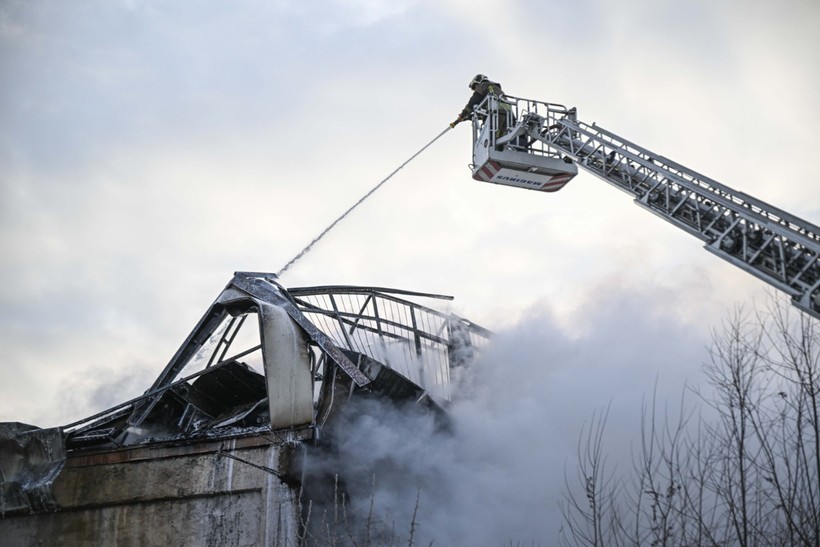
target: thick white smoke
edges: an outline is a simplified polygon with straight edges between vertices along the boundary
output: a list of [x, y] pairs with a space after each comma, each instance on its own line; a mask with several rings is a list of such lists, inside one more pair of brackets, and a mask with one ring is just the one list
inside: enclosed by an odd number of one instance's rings
[[703, 360], [704, 344], [697, 332], [672, 320], [652, 317], [639, 299], [627, 297], [586, 325], [583, 336], [569, 337], [549, 317], [533, 316], [504, 332], [498, 333], [480, 358], [463, 377], [448, 411], [450, 426], [442, 431], [434, 418], [388, 402], [364, 401], [347, 410], [347, 417], [337, 430], [335, 455], [320, 464], [342, 476], [357, 514], [367, 515], [373, 497], [375, 521], [394, 523], [398, 533], [407, 538], [418, 496], [415, 538], [420, 544], [463, 545], [556, 544], [561, 521], [558, 503], [565, 489], [564, 476], [574, 477], [576, 448], [581, 429], [595, 411], [612, 404], [606, 436], [610, 466], [629, 466], [630, 438], [636, 438], [640, 428], [641, 401], [659, 381], [659, 399], [677, 400], [685, 380], [693, 381]]

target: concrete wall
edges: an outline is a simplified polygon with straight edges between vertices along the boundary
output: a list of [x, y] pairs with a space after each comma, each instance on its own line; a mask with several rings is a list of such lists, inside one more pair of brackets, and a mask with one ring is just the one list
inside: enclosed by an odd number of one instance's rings
[[298, 546], [298, 488], [287, 485], [274, 474], [219, 454], [220, 446], [227, 453], [257, 465], [284, 472], [291, 467], [291, 460], [300, 455], [298, 443], [272, 442], [264, 437], [247, 437], [203, 442], [189, 442], [183, 445], [155, 445], [93, 455], [69, 457], [66, 466], [54, 484], [54, 492], [61, 509], [53, 513], [10, 516], [0, 519], [0, 544], [5, 546], [58, 545], [95, 546], [99, 545], [142, 546], [148, 545], [249, 546], [263, 545]]

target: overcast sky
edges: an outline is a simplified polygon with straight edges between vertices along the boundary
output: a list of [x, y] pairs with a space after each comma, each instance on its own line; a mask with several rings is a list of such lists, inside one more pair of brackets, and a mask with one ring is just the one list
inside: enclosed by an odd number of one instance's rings
[[[382, 0], [189, 2], [1, 0], [0, 22], [0, 420], [51, 426], [70, 422], [145, 391], [235, 270], [276, 272], [330, 222], [454, 119], [469, 97], [468, 82], [476, 72], [487, 73], [513, 95], [577, 106], [579, 117], [808, 220], [820, 224], [820, 188], [814, 168], [820, 144], [820, 5], [816, 1], [573, 1]], [[628, 196], [583, 172], [559, 193], [547, 194], [480, 183], [470, 179], [470, 129], [462, 124], [404, 169], [283, 276], [283, 285], [346, 284], [386, 286], [454, 295], [454, 311], [513, 340], [560, 340], [560, 352], [534, 350], [562, 365], [551, 389], [568, 396], [580, 417], [609, 402], [630, 406], [658, 379], [673, 390], [696, 380], [709, 333], [734, 306], [760, 300], [767, 290], [762, 283], [703, 250], [699, 241], [635, 206]]]

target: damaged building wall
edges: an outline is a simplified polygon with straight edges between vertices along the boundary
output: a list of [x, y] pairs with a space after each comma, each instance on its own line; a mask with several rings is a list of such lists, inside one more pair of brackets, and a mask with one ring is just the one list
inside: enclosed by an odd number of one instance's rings
[[0, 518], [3, 512], [18, 511], [32, 512], [54, 510], [58, 507], [52, 492], [53, 483], [64, 466], [66, 455], [62, 432], [59, 428], [41, 429], [27, 424], [13, 423], [0, 423]]
[[450, 370], [465, 365], [490, 332], [454, 315], [440, 312], [401, 298], [405, 296], [445, 299], [451, 298], [391, 289], [340, 286], [285, 289], [269, 274], [239, 272], [218, 296], [145, 394], [84, 419], [52, 430], [3, 423], [11, 442], [0, 442], [0, 539], [14, 538], [9, 545], [299, 545], [301, 495], [334, 474], [302, 477], [302, 460], [333, 427], [334, 419], [353, 397], [379, 397], [442, 414], [450, 395]]
[[70, 457], [54, 484], [54, 496], [60, 507], [59, 512], [13, 515], [0, 519], [0, 535], [3, 545], [14, 546], [49, 545], [211, 545], [228, 546], [271, 545], [298, 545], [299, 515], [299, 488], [287, 477], [299, 449], [297, 434], [283, 441], [260, 436], [201, 442], [193, 444], [141, 447], [92, 455]]

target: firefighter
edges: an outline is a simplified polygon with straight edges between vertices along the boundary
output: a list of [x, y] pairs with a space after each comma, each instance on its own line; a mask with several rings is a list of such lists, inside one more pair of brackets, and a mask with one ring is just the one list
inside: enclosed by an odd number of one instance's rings
[[[450, 124], [451, 129], [459, 123], [469, 118], [472, 114], [474, 107], [480, 104], [486, 98], [488, 94], [493, 94], [500, 99], [504, 94], [500, 84], [492, 81], [486, 75], [478, 74], [469, 82], [469, 88], [473, 90], [473, 94], [455, 121]], [[502, 101], [498, 101], [499, 109], [498, 116], [499, 124], [497, 135], [502, 135], [507, 132], [509, 115], [511, 111], [510, 105]]]

